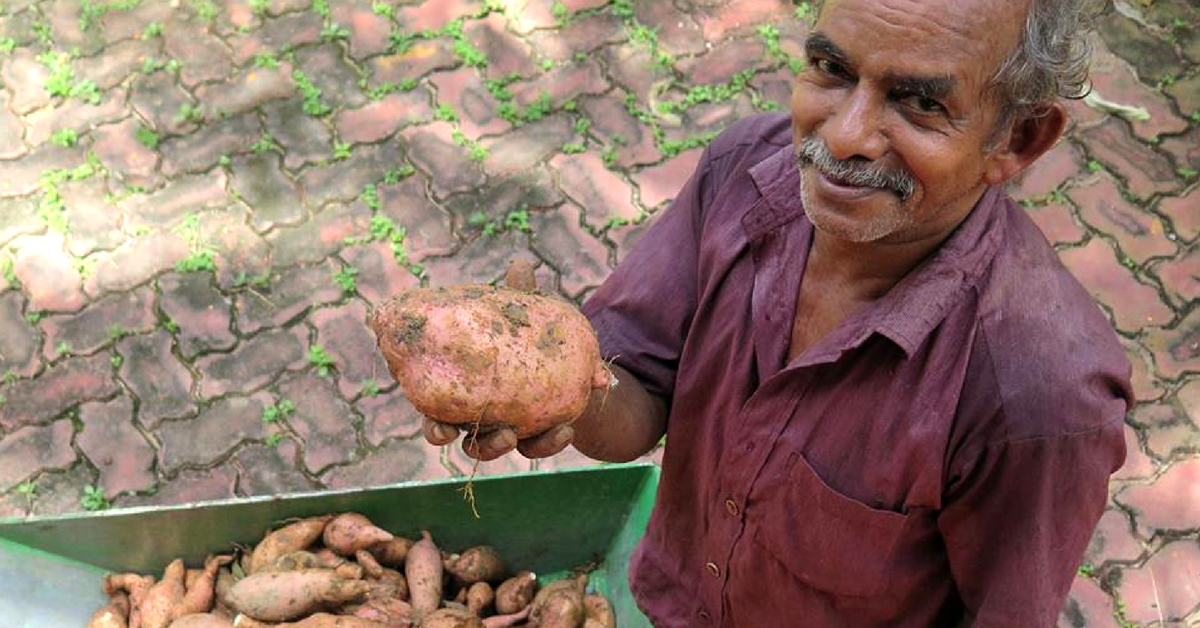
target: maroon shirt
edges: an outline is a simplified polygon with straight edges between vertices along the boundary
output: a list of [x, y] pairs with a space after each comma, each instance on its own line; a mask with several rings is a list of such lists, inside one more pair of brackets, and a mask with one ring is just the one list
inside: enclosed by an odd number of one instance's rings
[[1108, 322], [1020, 208], [997, 189], [989, 190], [948, 241], [882, 298], [856, 314], [789, 364], [787, 357], [795, 304], [813, 231], [800, 203], [788, 117], [768, 114], [739, 123], [713, 142], [676, 200], [584, 307], [599, 334], [604, 352], [671, 403], [662, 479], [652, 520], [631, 564], [632, 588], [641, 607], [657, 627], [948, 628], [970, 615], [979, 627], [1049, 627], [1054, 625], [1085, 547], [1106, 502], [1108, 477], [1124, 461], [1123, 418], [1131, 399], [1128, 363]]

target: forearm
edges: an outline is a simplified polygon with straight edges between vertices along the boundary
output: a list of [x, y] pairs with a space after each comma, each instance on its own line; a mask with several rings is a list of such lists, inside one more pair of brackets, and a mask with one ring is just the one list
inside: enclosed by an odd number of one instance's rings
[[594, 459], [612, 462], [627, 462], [647, 453], [661, 440], [666, 431], [667, 405], [664, 400], [649, 393], [631, 373], [615, 365], [610, 366], [618, 382], [615, 388], [593, 391], [589, 405], [584, 414], [572, 424], [574, 431], [573, 444], [578, 451]]

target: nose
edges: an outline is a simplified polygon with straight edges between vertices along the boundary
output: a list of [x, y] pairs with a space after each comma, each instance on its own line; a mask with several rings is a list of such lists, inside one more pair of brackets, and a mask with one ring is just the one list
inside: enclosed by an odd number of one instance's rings
[[819, 132], [834, 157], [840, 160], [859, 160], [874, 161], [883, 157], [887, 150], [887, 140], [881, 129], [882, 108], [883, 102], [861, 83], [847, 90], [842, 98], [835, 103], [832, 114], [822, 126]]

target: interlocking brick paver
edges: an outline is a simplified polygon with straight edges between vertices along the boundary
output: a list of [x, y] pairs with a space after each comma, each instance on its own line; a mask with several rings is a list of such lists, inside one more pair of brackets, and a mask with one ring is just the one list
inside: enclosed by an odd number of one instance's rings
[[284, 14], [266, 21], [260, 29], [245, 33], [239, 33], [226, 38], [232, 50], [233, 61], [239, 65], [253, 58], [260, 53], [276, 53], [281, 49], [319, 42], [322, 29], [322, 18], [314, 12], [304, 12]]
[[[37, 110], [25, 116], [25, 141], [32, 146], [48, 142], [54, 133], [66, 128], [81, 136], [97, 126], [116, 121], [126, 116], [126, 90], [117, 87], [104, 93], [101, 101], [94, 105], [90, 102], [76, 99], [71, 99], [56, 107]], [[21, 133], [17, 131], [18, 141]]]
[[122, 216], [107, 195], [104, 182], [97, 176], [89, 179], [76, 181], [67, 181], [59, 186], [59, 194], [65, 206], [65, 215], [68, 226], [66, 249], [69, 254], [82, 259], [99, 250], [111, 250], [121, 245], [125, 239], [121, 231]]
[[402, 134], [410, 152], [407, 156], [417, 167], [426, 172], [438, 174], [431, 182], [435, 198], [440, 200], [452, 194], [470, 191], [484, 184], [485, 177], [479, 164], [469, 159], [466, 151], [454, 144], [451, 124], [444, 122], [436, 122], [431, 124], [405, 129]]
[[451, 45], [447, 40], [419, 40], [414, 42], [406, 49], [401, 52], [371, 58], [367, 63], [374, 85], [389, 83], [397, 86], [407, 79], [415, 80], [431, 72], [455, 67], [459, 62], [458, 57], [453, 53]]
[[493, 135], [509, 129], [511, 125], [499, 115], [497, 110], [499, 103], [486, 88], [480, 76], [471, 68], [463, 68], [433, 73], [427, 79], [436, 93], [435, 99], [439, 106], [449, 107], [459, 117], [459, 129], [467, 138], [476, 139], [484, 135]]
[[152, 489], [158, 481], [153, 470], [155, 451], [147, 440], [136, 428], [134, 422], [134, 404], [128, 396], [121, 396], [111, 401], [82, 404], [79, 415], [83, 428], [76, 438], [79, 448], [99, 471], [99, 486], [109, 498], [125, 491], [140, 491]]
[[1107, 13], [1098, 20], [1098, 30], [1108, 48], [1117, 55], [1133, 64], [1140, 79], [1148, 85], [1153, 86], [1165, 74], [1174, 74], [1178, 69], [1179, 60], [1172, 44], [1142, 28], [1136, 19], [1123, 15], [1115, 10]]
[[1068, 205], [1052, 203], [1047, 205], [1028, 208], [1027, 213], [1050, 243], [1057, 246], [1059, 245], [1077, 243], [1083, 240], [1086, 235], [1085, 231], [1074, 217], [1072, 210]]
[[[1200, 430], [1186, 408], [1181, 408], [1176, 404], [1156, 403], [1138, 408], [1132, 416], [1147, 435], [1147, 450], [1161, 459], [1171, 459], [1181, 455], [1200, 453]], [[1189, 385], [1196, 395], [1200, 395], [1200, 385], [1194, 381]], [[1200, 418], [1200, 405], [1191, 412]], [[1180, 400], [1189, 388], [1185, 387], [1180, 394]]]
[[[0, 247], [6, 247], [14, 239], [22, 235], [35, 233], [45, 227], [37, 218], [36, 213], [37, 201], [32, 198], [0, 198]], [[8, 285], [1, 282], [0, 285]]]
[[1112, 599], [1092, 580], [1078, 576], [1073, 582], [1057, 628], [1121, 628], [1115, 617], [1115, 607]]
[[164, 49], [171, 58], [182, 60], [179, 76], [180, 84], [190, 89], [204, 82], [220, 80], [228, 77], [232, 69], [232, 64], [229, 52], [221, 40], [207, 31], [199, 21], [170, 20], [163, 28]]
[[612, 162], [613, 167], [623, 168], [654, 163], [662, 158], [655, 144], [650, 131], [641, 125], [627, 110], [623, 103], [613, 98], [603, 98], [585, 97], [580, 99], [580, 108], [593, 122], [591, 132], [602, 139], [615, 156]]
[[158, 147], [163, 156], [162, 171], [165, 176], [174, 177], [181, 173], [195, 173], [207, 171], [217, 164], [221, 157], [238, 152], [246, 151], [259, 140], [262, 134], [257, 117], [253, 114], [247, 114], [227, 119], [217, 119], [193, 133], [180, 137], [167, 139]]
[[139, 71], [147, 60], [161, 57], [160, 46], [158, 40], [148, 40], [128, 39], [108, 46], [102, 54], [76, 60], [75, 66], [80, 76], [93, 80], [100, 90], [108, 90], [121, 83], [132, 74]]
[[599, 63], [591, 58], [580, 61], [569, 61], [532, 81], [513, 86], [512, 90], [516, 102], [526, 107], [538, 100], [548, 97], [552, 103], [564, 103], [586, 95], [596, 95], [608, 91], [610, 85]]
[[116, 347], [116, 352], [123, 358], [118, 372], [129, 391], [139, 401], [138, 418], [141, 424], [149, 429], [155, 429], [165, 419], [183, 417], [192, 414], [196, 407], [191, 395], [195, 377], [172, 353], [173, 337], [165, 330], [158, 330], [151, 333], [132, 336], [121, 340]]
[[1125, 618], [1149, 626], [1152, 622], [1167, 621], [1174, 625], [1200, 606], [1200, 545], [1194, 540], [1178, 540], [1164, 546], [1140, 568], [1123, 570], [1119, 592], [1120, 598], [1125, 604]]
[[499, 138], [482, 142], [489, 152], [484, 162], [484, 170], [491, 175], [512, 175], [530, 170], [561, 149], [563, 145], [570, 142], [574, 135], [570, 120], [564, 115], [556, 115], [525, 125]]
[[346, 462], [352, 458], [356, 449], [356, 439], [351, 408], [339, 395], [332, 379], [311, 373], [304, 373], [279, 383], [279, 395], [295, 404], [295, 411], [287, 417], [287, 422], [301, 438], [305, 446], [301, 461], [309, 471], [318, 474], [331, 464]]
[[1175, 258], [1155, 265], [1154, 272], [1163, 282], [1167, 295], [1181, 305], [1193, 300], [1200, 299], [1200, 248], [1194, 247], [1189, 251], [1185, 251]]
[[269, 329], [247, 340], [243, 340], [232, 352], [201, 357], [194, 361], [195, 368], [206, 375], [199, 385], [200, 398], [205, 399], [234, 392], [247, 392], [268, 384], [285, 370], [303, 368], [306, 363], [304, 358], [308, 344], [306, 331], [301, 327], [290, 329]]
[[1144, 452], [1138, 440], [1137, 431], [1127, 424], [1124, 428], [1126, 451], [1126, 457], [1123, 465], [1117, 472], [1113, 474], [1112, 479], [1120, 481], [1129, 480], [1150, 479], [1159, 469], [1158, 463]]
[[75, 357], [65, 359], [49, 367], [35, 379], [21, 380], [6, 384], [0, 384], [0, 392], [6, 399], [0, 418], [0, 429], [9, 430], [28, 424], [49, 421], [78, 403], [106, 398], [118, 392], [119, 388], [112, 376], [112, 370], [108, 357], [103, 354], [90, 357]]
[[79, 270], [64, 248], [64, 237], [60, 234], [52, 232], [47, 235], [25, 237], [17, 241], [17, 249], [12, 270], [28, 297], [30, 310], [64, 312], [77, 311], [85, 304], [86, 296], [82, 290]]
[[573, 204], [566, 204], [558, 209], [536, 214], [530, 221], [536, 235], [532, 242], [532, 249], [559, 271], [559, 288], [564, 295], [573, 298], [579, 297], [585, 290], [599, 286], [611, 270], [608, 265], [609, 251], [603, 243], [590, 234], [583, 225], [582, 210]]
[[107, 170], [129, 185], [141, 185], [148, 186], [155, 182], [155, 170], [159, 160], [157, 152], [138, 140], [138, 130], [145, 128], [137, 119], [132, 117], [122, 122], [106, 125], [99, 128], [94, 132], [96, 138], [92, 146], [92, 150]]
[[194, 90], [195, 95], [202, 104], [204, 117], [209, 118], [233, 116], [256, 108], [272, 100], [291, 98], [295, 92], [292, 77], [293, 68], [290, 63], [280, 62], [277, 68], [271, 69], [252, 66], [235, 73], [232, 81], [202, 85]]
[[32, 326], [22, 313], [26, 301], [21, 294], [15, 291], [0, 292], [0, 375], [10, 373], [19, 377], [28, 377], [33, 375], [39, 366], [38, 349], [41, 339], [36, 328]]
[[327, 260], [318, 264], [309, 266], [298, 266], [284, 270], [271, 279], [271, 287], [243, 291], [235, 298], [237, 328], [243, 334], [251, 334], [268, 327], [279, 327], [299, 317], [311, 307], [324, 303], [333, 303], [342, 297], [342, 289], [333, 281], [333, 275], [340, 268], [331, 261]]
[[84, 154], [79, 146], [66, 148], [53, 144], [42, 144], [18, 158], [3, 163], [4, 177], [0, 178], [0, 198], [30, 195], [39, 190], [39, 181], [44, 173], [59, 168], [73, 168], [84, 163]]
[[1136, 511], [1139, 531], [1148, 539], [1157, 530], [1186, 530], [1200, 527], [1200, 459], [1176, 463], [1152, 483], [1130, 486], [1117, 494], [1116, 501]]
[[631, 222], [640, 214], [640, 209], [633, 203], [633, 190], [626, 181], [606, 167], [601, 158], [590, 153], [571, 156], [563, 155], [554, 157], [549, 163], [558, 175], [558, 184], [565, 194], [585, 210], [584, 220], [593, 231], [599, 232], [622, 221]]
[[[407, 480], [414, 477], [431, 478], [444, 478], [447, 474], [439, 467], [429, 464], [427, 450], [435, 449], [420, 440], [396, 440], [346, 465], [331, 467], [321, 475], [321, 479], [330, 489], [357, 488], [361, 487], [380, 486]], [[469, 510], [464, 512], [464, 516], [469, 516]]]
[[1196, 207], [1200, 200], [1200, 191], [1194, 190], [1187, 195], [1178, 197], [1168, 197], [1161, 200], [1159, 207], [1160, 211], [1170, 219], [1178, 235], [1185, 240], [1193, 241], [1200, 237], [1200, 211], [1196, 211]]
[[36, 59], [37, 54], [25, 47], [8, 54], [0, 64], [0, 79], [12, 94], [12, 100], [7, 104], [16, 114], [26, 114], [33, 110], [48, 105], [53, 99], [43, 87], [50, 75], [50, 69]]
[[1156, 375], [1152, 356], [1148, 350], [1135, 340], [1122, 336], [1118, 338], [1132, 366], [1131, 383], [1137, 403], [1156, 400], [1162, 397], [1166, 390], [1164, 383]]
[[232, 329], [231, 300], [214, 287], [211, 277], [201, 273], [168, 273], [159, 278], [157, 284], [161, 294], [158, 304], [166, 316], [177, 324], [179, 329], [175, 334], [180, 352], [185, 358], [191, 358], [201, 352], [226, 350], [232, 348], [236, 342]]
[[[1134, 70], [1127, 62], [1108, 51], [1106, 46], [1098, 46], [1093, 53], [1091, 74], [1094, 92], [1106, 99], [1120, 103], [1134, 103], [1146, 110], [1149, 118], [1132, 120], [1131, 125], [1135, 134], [1142, 139], [1151, 140], [1160, 135], [1180, 133], [1188, 128], [1187, 122], [1176, 114], [1167, 99], [1159, 92], [1139, 80]], [[1192, 111], [1180, 102], [1182, 111]], [[1192, 87], [1193, 93], [1200, 83]], [[1200, 106], [1200, 97], [1196, 101]]]
[[274, 151], [237, 157], [233, 162], [231, 187], [254, 210], [249, 218], [254, 230], [265, 232], [281, 224], [297, 224], [304, 216], [299, 190], [295, 182], [281, 171], [279, 165], [280, 158]]
[[787, 66], [770, 72], [761, 72], [756, 74], [751, 81], [750, 84], [759, 95], [765, 106], [773, 106], [781, 110], [789, 110], [795, 75]]
[[1134, 537], [1128, 514], [1119, 509], [1111, 508], [1104, 512], [1099, 521], [1095, 532], [1084, 554], [1083, 563], [1095, 566], [1101, 565], [1109, 561], [1132, 562], [1137, 561], [1142, 555], [1144, 550], [1140, 542]]
[[684, 182], [690, 177], [703, 151], [699, 149], [694, 149], [682, 153], [656, 166], [643, 169], [636, 178], [641, 205], [650, 211], [661, 204], [674, 198]]
[[1065, 189], [1073, 177], [1078, 175], [1083, 166], [1083, 159], [1079, 150], [1068, 141], [1062, 140], [1039, 159], [1037, 168], [1027, 170], [1014, 181], [1010, 188], [1010, 193], [1015, 200], [1039, 199], [1060, 188]]
[[1099, 161], [1108, 166], [1125, 180], [1133, 194], [1146, 199], [1156, 193], [1168, 192], [1180, 187], [1174, 169], [1167, 158], [1131, 136], [1122, 120], [1111, 118], [1104, 123], [1079, 134], [1086, 147]]
[[360, 300], [350, 300], [347, 304], [339, 307], [327, 307], [316, 310], [308, 317], [308, 321], [317, 331], [317, 343], [328, 351], [336, 365], [336, 375], [338, 390], [343, 397], [349, 399], [358, 395], [368, 380], [379, 384], [386, 383], [390, 377], [385, 362], [377, 349], [375, 336], [365, 324], [368, 318], [368, 309]]
[[23, 129], [20, 118], [9, 109], [10, 98], [7, 93], [0, 91], [0, 159], [7, 160], [19, 157], [28, 150], [22, 139]]
[[310, 219], [295, 227], [278, 227], [266, 236], [273, 249], [273, 263], [278, 266], [287, 266], [298, 263], [317, 262], [333, 254], [349, 238], [363, 237], [369, 233], [370, 211], [358, 201], [349, 205], [333, 204], [318, 212]]
[[189, 245], [179, 233], [172, 231], [156, 231], [130, 239], [112, 252], [99, 253], [91, 275], [85, 281], [84, 288], [89, 297], [95, 298], [106, 292], [127, 290], [140, 284], [161, 272], [172, 268], [189, 254]]
[[426, 30], [437, 30], [442, 28], [451, 21], [477, 14], [483, 7], [481, 0], [428, 0], [418, 3], [402, 7], [395, 13], [396, 23], [405, 30], [412, 32]]
[[262, 438], [270, 431], [261, 418], [263, 409], [274, 401], [268, 393], [261, 392], [251, 396], [231, 396], [215, 401], [192, 418], [165, 422], [155, 430], [162, 444], [161, 463], [164, 471], [171, 472], [184, 465], [196, 467], [212, 464], [243, 442]]
[[644, 102], [645, 95], [650, 94], [656, 83], [665, 79], [668, 73], [655, 67], [654, 60], [645, 48], [627, 43], [604, 47], [595, 55], [606, 67], [607, 73], [617, 86], [623, 88], [626, 92], [637, 95]]
[[372, 11], [370, 6], [362, 2], [358, 6], [343, 4], [332, 6], [331, 18], [335, 22], [348, 28], [349, 32], [349, 53], [352, 58], [359, 60], [387, 51], [390, 45], [389, 35], [393, 27], [388, 18]]
[[76, 456], [70, 445], [71, 438], [74, 428], [69, 420], [59, 420], [45, 426], [27, 426], [16, 429], [0, 443], [0, 458], [6, 462], [0, 468], [0, 490], [5, 490], [42, 470], [66, 467], [74, 461]]
[[78, 355], [91, 354], [103, 346], [111, 343], [124, 334], [148, 331], [155, 325], [156, 319], [153, 311], [154, 295], [149, 286], [143, 286], [129, 292], [111, 294], [89, 304], [77, 314], [66, 314], [47, 317], [41, 321], [40, 327], [44, 334], [43, 352], [46, 362], [52, 361], [63, 353]]
[[781, 0], [734, 0], [727, 3], [720, 3], [710, 14], [697, 16], [704, 40], [715, 42], [727, 34], [749, 30], [765, 22], [772, 22], [791, 15], [792, 5]]
[[404, 290], [416, 287], [419, 283], [418, 279], [406, 269], [400, 267], [395, 260], [390, 244], [382, 243], [370, 243], [342, 249], [341, 255], [347, 265], [357, 270], [356, 281], [356, 292], [370, 304], [376, 305]]
[[260, 444], [250, 444], [239, 450], [232, 459], [232, 463], [238, 471], [238, 494], [244, 496], [267, 495], [315, 490], [321, 487], [301, 472], [297, 465], [298, 447], [296, 441], [289, 437], [284, 437], [276, 445]]
[[373, 143], [388, 137], [399, 128], [419, 122], [433, 120], [433, 110], [429, 103], [429, 96], [422, 88], [409, 92], [390, 94], [377, 101], [373, 101], [358, 109], [341, 111], [333, 120], [341, 141], [353, 143]]
[[682, 60], [677, 63], [678, 70], [688, 76], [691, 82], [698, 84], [718, 84], [730, 82], [740, 71], [763, 69], [771, 62], [761, 39], [731, 39], [713, 47], [710, 53], [703, 56]]
[[130, 227], [165, 228], [175, 226], [188, 215], [198, 211], [227, 205], [231, 200], [226, 190], [228, 176], [222, 171], [218, 170], [211, 173], [174, 178], [161, 188], [148, 194], [135, 194], [117, 203], [125, 215], [127, 223]]
[[[393, 438], [407, 439], [418, 438], [422, 432], [423, 417], [411, 404], [397, 386], [392, 391], [375, 395], [365, 395], [355, 402], [354, 407], [364, 418], [363, 432], [367, 442], [376, 447], [386, 440]], [[379, 380], [383, 384], [385, 379], [390, 382], [390, 375], [384, 373]]]
[[405, 230], [404, 248], [409, 262], [420, 262], [428, 257], [451, 254], [459, 244], [452, 232], [450, 214], [425, 197], [425, 180], [417, 175], [394, 185], [384, 185], [377, 188], [381, 206], [377, 214], [391, 218], [394, 223]]
[[369, 99], [358, 87], [359, 78], [356, 69], [343, 60], [340, 45], [333, 43], [328, 43], [317, 46], [303, 48], [296, 52], [297, 64], [313, 84], [321, 90], [320, 101], [325, 104], [336, 109], [363, 106]]
[[235, 497], [235, 488], [238, 477], [236, 469], [230, 465], [221, 465], [211, 469], [185, 469], [172, 475], [171, 479], [161, 482], [153, 495], [125, 497], [118, 497], [115, 501], [116, 505], [126, 507], [156, 505], [172, 505], [194, 503]]
[[264, 106], [265, 130], [273, 142], [280, 146], [284, 154], [283, 159], [284, 167], [294, 171], [308, 164], [316, 164], [328, 159], [333, 141], [333, 135], [329, 128], [320, 120], [305, 113], [300, 102], [294, 100], [273, 102]]
[[1169, 329], [1151, 329], [1146, 332], [1144, 344], [1152, 352], [1157, 371], [1165, 377], [1175, 379], [1185, 372], [1200, 373], [1200, 308], [1196, 308], [1178, 324]]
[[161, 71], [137, 77], [133, 82], [130, 99], [133, 108], [141, 117], [149, 122], [148, 127], [161, 134], [182, 134], [194, 126], [191, 119], [183, 114], [187, 109], [196, 106], [185, 90], [178, 83], [174, 75], [165, 71]]
[[32, 504], [31, 515], [40, 516], [65, 514], [82, 510], [81, 501], [85, 488], [94, 485], [94, 474], [87, 465], [78, 462], [64, 471], [55, 471], [41, 475], [38, 480], [38, 495]]
[[[1134, 332], [1146, 326], [1164, 326], [1174, 318], [1174, 312], [1160, 299], [1156, 290], [1150, 286], [1137, 281], [1129, 269], [1120, 264], [1110, 246], [1099, 238], [1095, 238], [1086, 245], [1065, 250], [1060, 255], [1063, 262], [1098, 301], [1110, 308], [1114, 324], [1118, 329]], [[1117, 295], [1125, 295], [1119, 298], [1113, 298]]]
[[526, 234], [516, 231], [509, 231], [492, 236], [482, 236], [478, 237], [458, 251], [455, 256], [431, 259], [425, 264], [431, 286], [448, 286], [469, 283], [487, 283], [501, 278], [510, 261], [514, 259], [529, 259], [534, 256], [529, 252]]
[[470, 193], [458, 194], [446, 200], [445, 206], [453, 216], [457, 233], [466, 240], [487, 232], [487, 225], [491, 224], [496, 229], [502, 229], [508, 217], [523, 210], [552, 208], [565, 200], [555, 187], [549, 174], [545, 169], [538, 168], [505, 178], [492, 180], [488, 185], [477, 188]]
[[[541, 56], [552, 60], [561, 61], [571, 58], [575, 55], [591, 53], [602, 46], [619, 43], [625, 40], [624, 26], [621, 20], [610, 13], [598, 13], [571, 20], [562, 30], [550, 31], [536, 31], [530, 34], [528, 39]], [[641, 3], [647, 6], [658, 3]]]
[[389, 146], [380, 144], [356, 147], [349, 158], [323, 165], [306, 169], [300, 179], [306, 206], [314, 210], [331, 200], [350, 201], [360, 196], [367, 185], [378, 182], [389, 171], [402, 163], [403, 154]]

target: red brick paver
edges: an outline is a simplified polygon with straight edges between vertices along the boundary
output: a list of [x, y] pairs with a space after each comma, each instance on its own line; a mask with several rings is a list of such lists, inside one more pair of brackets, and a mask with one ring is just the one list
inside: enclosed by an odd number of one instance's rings
[[[535, 260], [541, 287], [578, 302], [599, 284], [680, 188], [709, 137], [740, 116], [785, 105], [807, 24], [802, 3], [773, 0], [634, 2], [631, 14], [604, 0], [531, 0], [508, 12], [480, 0], [432, 0], [396, 3], [331, 0], [328, 18], [305, 0], [272, 0], [262, 14], [243, 1], [217, 2], [210, 22], [190, 2], [113, 5], [88, 26], [74, 1], [28, 0], [6, 4], [0, 16], [0, 515], [78, 511], [85, 487], [97, 486], [118, 506], [147, 505], [446, 477], [471, 471], [462, 452], [427, 447], [420, 435], [420, 418], [387, 374], [365, 322], [372, 307], [407, 287], [496, 280], [512, 257]], [[1139, 402], [1127, 419], [1128, 462], [1112, 480], [1112, 495], [1058, 625], [1063, 628], [1200, 626], [1200, 156], [1200, 9], [1187, 0], [1156, 0], [1103, 15], [1094, 66], [1096, 94], [1149, 115], [1123, 116], [1073, 101], [1074, 124], [1065, 139], [1013, 186], [1013, 192], [1109, 317], [1131, 359]], [[591, 464], [575, 453], [534, 464], [514, 456], [479, 466], [483, 474]], [[54, 96], [47, 89], [54, 54], [72, 73], [73, 95]], [[36, 37], [33, 23], [45, 23], [49, 38]], [[661, 106], [696, 101], [677, 111]]]

